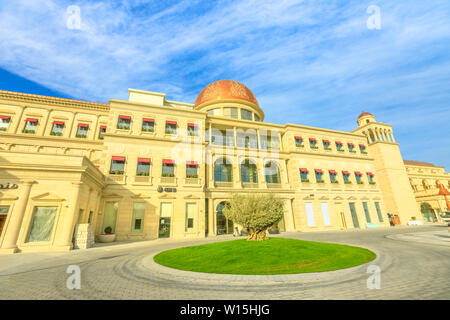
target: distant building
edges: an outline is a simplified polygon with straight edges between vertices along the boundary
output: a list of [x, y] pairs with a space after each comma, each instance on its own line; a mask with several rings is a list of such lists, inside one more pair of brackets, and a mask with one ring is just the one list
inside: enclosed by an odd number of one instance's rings
[[[264, 113], [252, 92], [244, 85], [232, 80], [220, 80], [205, 87], [193, 104], [167, 101], [164, 94], [129, 89], [129, 101], [112, 99], [106, 104], [4, 91], [0, 91], [0, 253], [63, 250], [88, 247], [106, 230], [116, 234], [116, 240], [142, 240], [162, 237], [193, 238], [232, 233], [234, 226], [221, 212], [232, 193], [275, 193], [285, 201], [285, 214], [278, 226], [281, 231], [303, 231], [332, 230], [389, 226], [388, 213], [397, 216], [400, 224], [405, 225], [411, 217], [422, 218], [410, 181], [416, 180], [415, 166], [405, 165], [393, 136], [392, 126], [377, 122], [372, 114], [364, 112], [358, 118], [358, 128], [351, 132], [338, 131], [288, 123], [284, 125], [264, 123]], [[448, 187], [450, 178], [441, 168], [437, 168], [441, 182]], [[442, 201], [439, 205], [429, 202], [434, 209], [442, 210]]]

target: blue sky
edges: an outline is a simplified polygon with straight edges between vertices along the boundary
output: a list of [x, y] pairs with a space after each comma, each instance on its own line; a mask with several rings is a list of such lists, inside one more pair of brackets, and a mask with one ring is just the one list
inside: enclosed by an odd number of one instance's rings
[[[0, 0], [0, 89], [105, 102], [113, 98], [128, 99], [127, 88], [133, 88], [167, 93], [167, 99], [193, 103], [203, 86], [220, 79], [234, 79], [247, 85], [255, 94], [266, 115], [265, 121], [283, 124], [288, 122], [333, 129], [350, 131], [355, 128], [357, 116], [364, 110], [373, 113], [379, 121], [392, 125], [404, 159], [427, 161], [450, 169], [450, 0], [412, 0], [392, 1], [370, 0], [338, 1], [312, 0], [168, 1], [131, 0], [111, 1]], [[81, 30], [67, 29], [67, 7], [77, 5], [81, 10]], [[366, 10], [371, 4], [381, 8], [381, 30], [368, 30], [366, 23], [370, 16]]]

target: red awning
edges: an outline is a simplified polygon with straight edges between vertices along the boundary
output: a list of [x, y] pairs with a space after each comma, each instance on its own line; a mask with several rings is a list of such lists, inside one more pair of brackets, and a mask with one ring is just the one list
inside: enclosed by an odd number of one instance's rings
[[359, 172], [355, 172], [355, 175], [357, 175], [361, 176], [363, 174]]
[[299, 136], [295, 136], [295, 139], [302, 140], [303, 140], [303, 138]]
[[347, 171], [342, 171], [343, 174], [347, 175], [351, 174]]
[[354, 146], [354, 144], [352, 143], [348, 143], [349, 146]]
[[338, 173], [334, 170], [329, 170], [329, 173], [332, 174], [336, 174]]
[[194, 161], [187, 161], [187, 165], [194, 166], [198, 166], [198, 163]]
[[86, 127], [86, 128], [90, 126], [87, 124], [78, 124], [78, 127]]
[[141, 163], [146, 163], [150, 164], [151, 162], [152, 161], [148, 158], [138, 158], [138, 162]]
[[31, 122], [38, 122], [38, 120], [33, 118], [26, 118], [26, 120], [24, 121]]
[[125, 157], [121, 157], [113, 156], [112, 159], [114, 161], [123, 162], [125, 161]]
[[105, 129], [106, 131], [107, 127], [108, 126], [100, 126], [100, 129]]
[[0, 119], [10, 119], [10, 116], [0, 116]]
[[336, 144], [338, 144], [342, 145], [343, 143], [339, 141], [336, 141]]
[[308, 173], [309, 171], [305, 168], [300, 168], [300, 172], [304, 173]]
[[310, 141], [316, 141], [316, 139], [314, 138], [309, 138]]
[[120, 119], [130, 120], [131, 118], [131, 116], [124, 116], [120, 115], [119, 118]]
[[366, 148], [366, 146], [362, 144], [359, 144], [360, 147], [365, 148]]
[[198, 127], [198, 124], [192, 123], [188, 123], [188, 127]]
[[154, 119], [144, 118], [143, 117], [143, 122], [154, 122]]
[[323, 140], [324, 143], [330, 143], [330, 141], [328, 140]]
[[64, 122], [60, 121], [54, 121], [53, 124], [60, 125], [64, 125]]
[[166, 121], [166, 124], [176, 125], [178, 123], [175, 121]]
[[321, 173], [322, 175], [323, 171], [320, 169], [315, 169], [316, 174], [317, 173]]
[[163, 164], [169, 164], [173, 165], [176, 163], [172, 160], [163, 160]]
[[374, 174], [370, 172], [367, 172], [367, 175], [372, 176], [374, 176]]

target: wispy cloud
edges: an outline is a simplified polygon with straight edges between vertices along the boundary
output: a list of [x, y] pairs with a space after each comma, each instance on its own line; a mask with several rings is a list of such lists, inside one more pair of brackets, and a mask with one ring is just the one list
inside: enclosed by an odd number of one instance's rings
[[[118, 1], [15, 0], [2, 3], [0, 7], [0, 66], [12, 72], [50, 88], [78, 98], [105, 101], [111, 98], [126, 98], [128, 87], [167, 93], [168, 99], [192, 102], [205, 85], [219, 79], [234, 79], [244, 83], [253, 90], [266, 114], [266, 121], [281, 123], [290, 122], [343, 130], [354, 130], [356, 118], [362, 109], [373, 112], [380, 121], [392, 124], [405, 157], [432, 162], [450, 167], [450, 141], [447, 130], [450, 112], [450, 4], [447, 0], [415, 1], [360, 0], [346, 1], [306, 0], [176, 1], [126, 0]], [[368, 30], [366, 8], [373, 3], [381, 8], [382, 30]], [[66, 9], [71, 4], [81, 8], [81, 30], [69, 30], [66, 26], [67, 16]], [[413, 142], [428, 141], [420, 146]]]

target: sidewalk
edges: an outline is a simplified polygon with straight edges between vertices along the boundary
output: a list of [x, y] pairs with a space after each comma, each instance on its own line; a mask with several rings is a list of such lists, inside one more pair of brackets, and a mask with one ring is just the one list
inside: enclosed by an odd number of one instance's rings
[[447, 228], [442, 230], [429, 232], [409, 233], [405, 233], [385, 236], [388, 238], [396, 240], [406, 241], [413, 242], [417, 242], [429, 244], [438, 245], [450, 247], [450, 233]]

